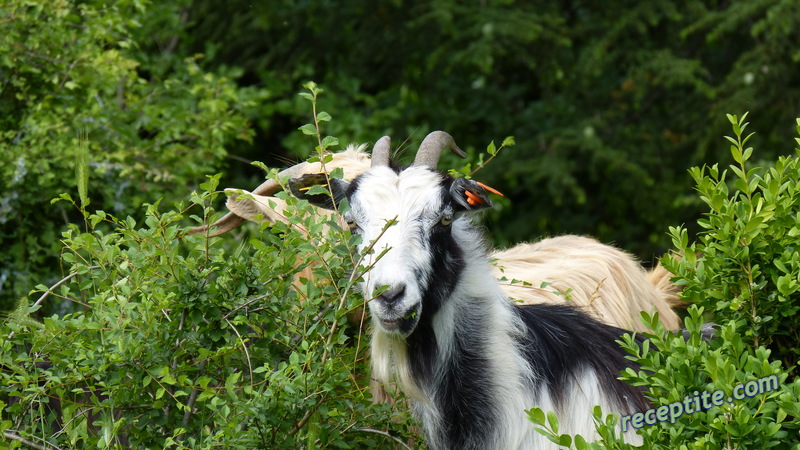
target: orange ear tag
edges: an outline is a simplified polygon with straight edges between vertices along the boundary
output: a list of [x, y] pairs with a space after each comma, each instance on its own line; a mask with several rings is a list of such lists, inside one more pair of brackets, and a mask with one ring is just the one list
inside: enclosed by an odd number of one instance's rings
[[476, 181], [477, 184], [483, 188], [495, 194], [502, 196], [504, 196], [505, 195], [495, 189], [488, 186], [478, 181]]

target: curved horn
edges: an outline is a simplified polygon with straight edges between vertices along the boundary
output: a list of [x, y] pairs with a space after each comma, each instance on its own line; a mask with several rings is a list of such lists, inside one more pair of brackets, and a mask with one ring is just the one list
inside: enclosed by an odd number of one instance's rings
[[444, 148], [449, 148], [453, 153], [462, 158], [466, 158], [467, 155], [457, 146], [451, 135], [443, 131], [435, 131], [428, 134], [422, 142], [416, 155], [413, 165], [418, 166], [426, 166], [432, 169], [436, 169], [441, 153]]
[[389, 166], [390, 156], [390, 136], [384, 136], [376, 142], [373, 148], [372, 153], [371, 162], [371, 167], [385, 166]]
[[[209, 226], [205, 225], [189, 229], [186, 234], [193, 234], [207, 232], [209, 228], [216, 227], [216, 230], [209, 233], [209, 237], [215, 237], [226, 233], [236, 228], [246, 221], [245, 219], [229, 211], [227, 214]], [[251, 193], [266, 196], [271, 196], [281, 189], [280, 183], [274, 179], [269, 179], [264, 182]], [[277, 179], [293, 178], [302, 175], [308, 163], [303, 162], [279, 172]]]

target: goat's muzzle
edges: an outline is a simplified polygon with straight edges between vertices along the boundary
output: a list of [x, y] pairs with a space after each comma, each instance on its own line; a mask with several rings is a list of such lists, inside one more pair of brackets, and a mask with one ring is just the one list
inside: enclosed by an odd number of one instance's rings
[[382, 329], [389, 333], [397, 333], [403, 335], [407, 335], [411, 333], [417, 324], [421, 304], [417, 303], [409, 307], [403, 302], [406, 298], [406, 284], [397, 284], [375, 296], [370, 306], [374, 318]]

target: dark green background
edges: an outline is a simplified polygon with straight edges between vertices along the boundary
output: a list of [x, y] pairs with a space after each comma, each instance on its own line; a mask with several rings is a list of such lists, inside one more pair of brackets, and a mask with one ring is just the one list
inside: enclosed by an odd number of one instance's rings
[[[770, 160], [788, 153], [800, 101], [800, 4], [795, 1], [700, 2], [694, 1], [227, 1], [184, 1], [147, 4], [139, 1], [66, 3], [58, 8], [38, 8], [13, 1], [0, 12], [0, 184], [0, 307], [6, 309], [38, 284], [49, 285], [63, 277], [58, 261], [60, 232], [70, 223], [83, 223], [79, 211], [64, 202], [51, 205], [50, 200], [67, 191], [77, 200], [72, 156], [81, 129], [90, 135], [90, 208], [141, 218], [141, 204], [163, 198], [162, 208], [185, 199], [209, 173], [223, 172], [222, 186], [253, 188], [264, 174], [246, 162], [257, 159], [276, 167], [308, 156], [316, 143], [296, 130], [311, 119], [310, 105], [296, 95], [305, 81], [314, 80], [325, 90], [318, 107], [334, 116], [322, 131], [344, 142], [371, 142], [386, 133], [409, 151], [432, 129], [447, 129], [472, 156], [512, 134], [518, 145], [501, 153], [477, 178], [507, 194], [485, 221], [495, 243], [505, 245], [563, 233], [589, 234], [633, 252], [648, 265], [668, 249], [667, 226], [694, 223], [703, 209], [692, 190], [688, 167], [730, 160], [726, 113], [750, 113], [759, 158]], [[449, 156], [441, 167], [460, 164]], [[112, 52], [122, 60], [101, 60]]]

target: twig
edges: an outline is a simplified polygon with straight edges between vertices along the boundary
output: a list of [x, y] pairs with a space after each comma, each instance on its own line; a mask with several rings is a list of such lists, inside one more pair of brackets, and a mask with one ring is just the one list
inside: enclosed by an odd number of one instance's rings
[[263, 299], [269, 297], [273, 293], [268, 293], [256, 297], [237, 307], [233, 309], [223, 316], [223, 320], [227, 320], [232, 314], [250, 305], [255, 302]]
[[[32, 306], [33, 307], [39, 306], [49, 295], [53, 294], [53, 291], [71, 279], [79, 274], [79, 272], [75, 272], [65, 277], [49, 288], [45, 292]], [[102, 267], [98, 265], [88, 267], [89, 270], [96, 270]], [[8, 339], [10, 339], [16, 334], [13, 330], [9, 335]]]
[[232, 325], [228, 319], [224, 319], [227, 324], [231, 327], [239, 339], [242, 344], [244, 352], [245, 353], [248, 365], [251, 382], [252, 386], [254, 383], [254, 379], [252, 366], [250, 356], [247, 347], [246, 343], [243, 341], [242, 337], [236, 328]]
[[292, 437], [293, 436], [298, 433], [306, 424], [310, 419], [312, 415], [316, 412], [320, 405], [321, 405], [322, 401], [320, 401], [313, 407], [309, 409], [301, 419], [301, 420], [296, 423], [292, 428], [289, 433]]
[[3, 430], [3, 436], [8, 439], [18, 441], [27, 446], [39, 450], [61, 450], [60, 448], [42, 439], [45, 443], [45, 445], [41, 445], [16, 434], [15, 430]]
[[[191, 392], [188, 400], [186, 406], [186, 410], [183, 417], [182, 422], [182, 426], [187, 427], [193, 414], [194, 407], [198, 396], [199, 390], [195, 387]], [[206, 362], [204, 361], [198, 365], [198, 370], [202, 372], [206, 366]], [[186, 434], [186, 432], [178, 436], [178, 440], [183, 440]]]
[[[53, 293], [53, 291], [71, 279], [79, 274], [79, 272], [75, 272], [67, 276], [46, 290], [45, 293], [31, 306], [39, 306], [47, 297]], [[99, 265], [98, 265], [88, 267], [89, 270], [94, 270], [99, 269], [102, 267]]]
[[[359, 258], [354, 264], [359, 267], [363, 261], [390, 226], [396, 224], [397, 216], [394, 218], [387, 221], [387, 224], [375, 240], [373, 240], [367, 248], [362, 253]], [[319, 403], [313, 408], [309, 409], [301, 419], [290, 431], [290, 435], [294, 435], [302, 429], [314, 413], [319, 408]], [[321, 360], [323, 365], [327, 362], [327, 360], [332, 342], [333, 336], [337, 329], [338, 322], [334, 321], [327, 339]], [[357, 270], [354, 270], [349, 278], [347, 287], [341, 295], [339, 308], [341, 308], [355, 280], [362, 275], [356, 275]], [[386, 249], [373, 261], [370, 267], [376, 263], [389, 249]]]
[[397, 437], [396, 437], [385, 431], [362, 427], [354, 428], [352, 429], [355, 431], [370, 433], [377, 434], [390, 438], [406, 449], [411, 450], [413, 449], [410, 446]]

